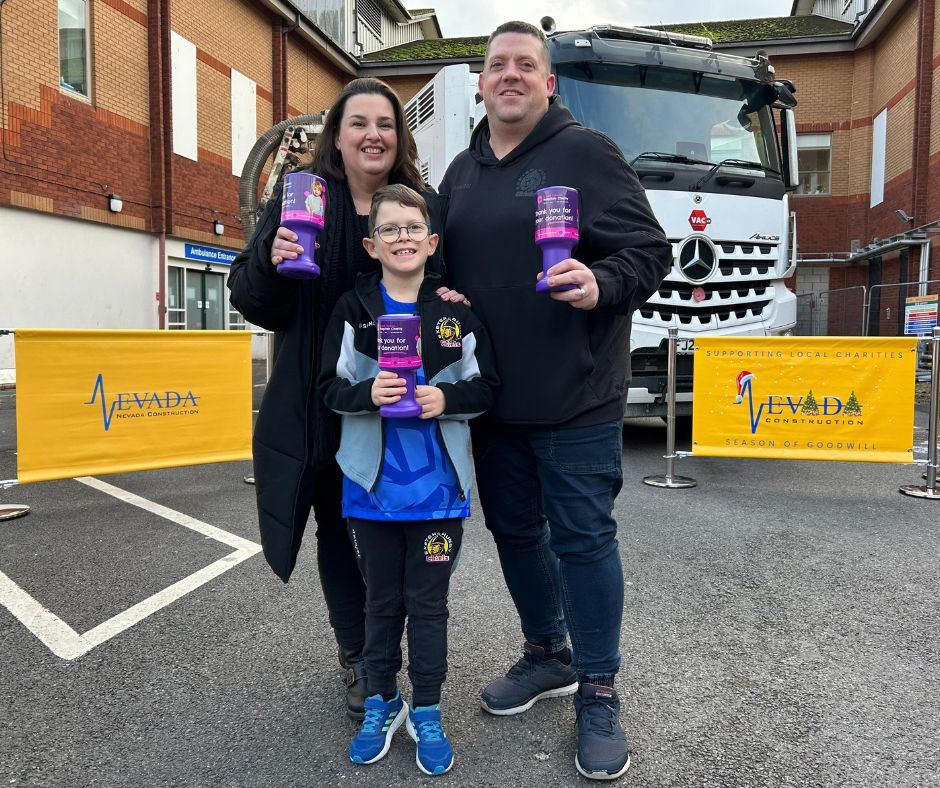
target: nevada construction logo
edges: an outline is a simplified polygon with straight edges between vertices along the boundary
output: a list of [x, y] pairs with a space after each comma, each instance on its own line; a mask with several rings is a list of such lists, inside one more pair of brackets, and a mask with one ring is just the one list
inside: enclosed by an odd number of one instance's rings
[[743, 369], [735, 378], [736, 396], [733, 404], [740, 405], [747, 399], [750, 431], [754, 436], [762, 423], [829, 426], [838, 425], [863, 425], [862, 408], [853, 389], [847, 398], [830, 393], [817, 397], [810, 388], [805, 394], [769, 394], [762, 399], [755, 399], [754, 389], [756, 375]]
[[142, 391], [120, 392], [109, 399], [106, 393], [103, 374], [99, 373], [96, 380], [90, 400], [83, 404], [88, 405], [100, 404], [104, 432], [109, 431], [113, 419], [130, 419], [194, 415], [198, 415], [198, 398], [191, 389], [184, 394], [176, 390], [156, 391]]

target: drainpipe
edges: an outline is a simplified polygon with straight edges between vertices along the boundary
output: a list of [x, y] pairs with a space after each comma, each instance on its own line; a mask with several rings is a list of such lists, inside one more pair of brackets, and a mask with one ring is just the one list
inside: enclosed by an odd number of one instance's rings
[[921, 244], [919, 273], [918, 280], [919, 278], [918, 296], [927, 296], [927, 283], [930, 277], [931, 243], [929, 238]]
[[275, 124], [287, 118], [289, 114], [288, 109], [287, 81], [288, 75], [287, 38], [290, 33], [298, 28], [300, 24], [300, 16], [296, 13], [294, 22], [286, 26], [279, 18], [273, 27], [272, 68], [273, 120]]
[[917, 40], [918, 45], [915, 79], [915, 92], [914, 125], [912, 160], [912, 193], [911, 197], [912, 213], [916, 221], [922, 224], [925, 220], [928, 208], [927, 183], [930, 154], [931, 120], [933, 79], [933, 65], [935, 6], [935, 0], [920, 0]]
[[147, 0], [147, 24], [148, 58], [151, 65], [151, 76], [149, 93], [150, 135], [149, 139], [150, 155], [150, 223], [153, 230], [158, 236], [158, 289], [157, 296], [158, 328], [166, 329], [166, 236], [168, 228], [172, 228], [172, 145], [170, 33], [170, 0]]

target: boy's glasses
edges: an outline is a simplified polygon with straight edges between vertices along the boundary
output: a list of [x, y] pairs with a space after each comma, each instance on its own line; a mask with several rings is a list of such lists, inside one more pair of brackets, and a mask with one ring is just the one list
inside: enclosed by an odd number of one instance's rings
[[392, 244], [399, 240], [402, 231], [406, 231], [409, 239], [418, 242], [425, 240], [428, 236], [429, 232], [429, 228], [427, 224], [420, 222], [415, 222], [405, 226], [400, 226], [392, 224], [381, 225], [372, 233], [379, 236], [385, 243]]

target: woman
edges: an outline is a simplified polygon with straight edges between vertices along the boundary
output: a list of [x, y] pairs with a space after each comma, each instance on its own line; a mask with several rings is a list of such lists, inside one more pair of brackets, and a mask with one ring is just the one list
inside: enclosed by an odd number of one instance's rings
[[[361, 653], [364, 641], [364, 585], [341, 513], [342, 474], [334, 458], [339, 444], [339, 418], [321, 403], [314, 386], [325, 327], [339, 297], [354, 287], [356, 276], [377, 266], [364, 250], [362, 239], [368, 235], [368, 216], [374, 191], [390, 183], [402, 183], [423, 192], [426, 188], [415, 165], [418, 149], [404, 121], [401, 103], [389, 86], [379, 80], [366, 78], [348, 83], [331, 109], [316, 147], [311, 170], [327, 180], [325, 229], [319, 236], [316, 258], [322, 272], [318, 279], [302, 281], [278, 275], [276, 265], [295, 258], [301, 250], [292, 231], [278, 225], [282, 206], [279, 191], [266, 207], [247, 247], [232, 263], [229, 284], [232, 304], [252, 323], [277, 332], [277, 354], [254, 430], [253, 452], [260, 531], [265, 557], [276, 574], [286, 583], [293, 569], [311, 507], [317, 524], [317, 555], [320, 579], [339, 650], [340, 663], [347, 671], [347, 714], [361, 720], [367, 687]], [[434, 194], [427, 194], [433, 232], [442, 230], [440, 205]], [[428, 268], [439, 269], [438, 256], [429, 260]]]

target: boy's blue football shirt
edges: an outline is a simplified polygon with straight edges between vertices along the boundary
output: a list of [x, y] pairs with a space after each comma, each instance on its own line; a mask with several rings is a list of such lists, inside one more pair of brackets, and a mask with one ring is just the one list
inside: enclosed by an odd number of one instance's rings
[[[361, 519], [394, 521], [463, 518], [469, 516], [469, 500], [461, 500], [455, 472], [441, 445], [436, 419], [413, 418], [382, 419], [385, 448], [381, 474], [373, 490], [369, 491], [344, 476], [343, 481], [343, 516]], [[399, 302], [389, 297], [384, 284], [380, 283], [386, 314], [416, 314], [416, 303]], [[426, 378], [423, 366], [417, 372], [417, 384], [426, 385]]]

